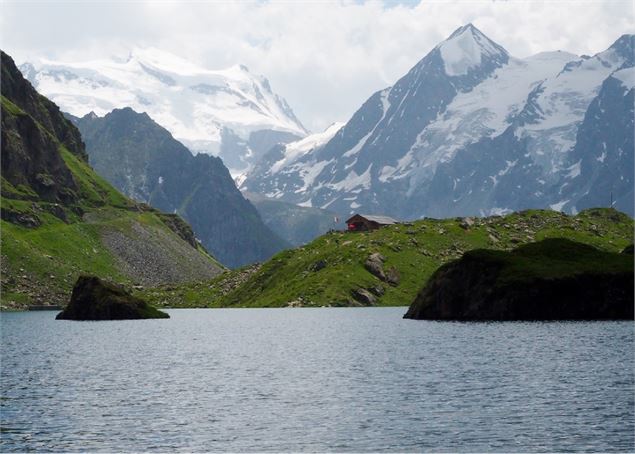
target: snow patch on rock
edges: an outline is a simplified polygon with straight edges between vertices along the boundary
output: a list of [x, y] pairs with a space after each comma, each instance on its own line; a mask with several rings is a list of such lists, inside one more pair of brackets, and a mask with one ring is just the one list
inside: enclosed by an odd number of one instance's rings
[[627, 68], [619, 70], [612, 74], [612, 77], [618, 79], [627, 90], [631, 90], [631, 89], [635, 88], [635, 68]]
[[274, 163], [271, 168], [270, 173], [273, 174], [277, 173], [287, 166], [293, 163], [299, 158], [308, 153], [322, 146], [330, 140], [345, 124], [341, 122], [335, 122], [322, 132], [310, 135], [298, 141], [286, 144], [283, 158]]

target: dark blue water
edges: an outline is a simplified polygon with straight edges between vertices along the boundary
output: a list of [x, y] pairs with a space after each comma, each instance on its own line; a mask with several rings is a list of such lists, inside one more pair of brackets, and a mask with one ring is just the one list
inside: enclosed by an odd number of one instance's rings
[[555, 323], [506, 323], [484, 324], [424, 322], [400, 319], [406, 308], [290, 309], [171, 310], [171, 320], [105, 322], [54, 321], [55, 312], [2, 313], [2, 391], [0, 451], [421, 451], [634, 451], [634, 343], [633, 322]]

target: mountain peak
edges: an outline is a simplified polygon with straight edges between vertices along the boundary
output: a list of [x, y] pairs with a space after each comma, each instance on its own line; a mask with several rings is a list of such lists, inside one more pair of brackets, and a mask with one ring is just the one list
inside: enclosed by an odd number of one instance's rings
[[447, 40], [450, 40], [459, 36], [465, 33], [479, 33], [483, 34], [471, 23], [468, 23], [458, 28], [451, 34]]
[[454, 31], [447, 39], [437, 46], [443, 60], [445, 67], [446, 74], [450, 76], [459, 76], [466, 75], [470, 69], [480, 66], [483, 60], [494, 60], [507, 61], [509, 55], [506, 50], [491, 40], [470, 22]]
[[176, 74], [181, 74], [186, 75], [196, 73], [200, 73], [204, 71], [200, 66], [182, 57], [167, 51], [153, 47], [135, 47], [130, 50], [128, 61], [135, 60], [143, 65], [150, 66], [159, 70], [165, 71]]

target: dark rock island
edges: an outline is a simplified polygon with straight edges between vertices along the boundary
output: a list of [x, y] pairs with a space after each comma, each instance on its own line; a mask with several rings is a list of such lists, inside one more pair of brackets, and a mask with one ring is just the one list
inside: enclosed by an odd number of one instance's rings
[[559, 320], [633, 319], [634, 315], [634, 272], [632, 255], [601, 251], [591, 246], [564, 239], [547, 239], [542, 241], [525, 245], [509, 252], [480, 249], [467, 252], [459, 259], [443, 265], [432, 276], [411, 305], [404, 318], [437, 320]]
[[113, 320], [136, 319], [169, 318], [168, 314], [158, 310], [139, 298], [133, 296], [123, 288], [115, 284], [105, 281], [93, 276], [80, 276], [74, 286], [70, 302], [64, 310], [57, 315], [56, 319], [71, 320]]

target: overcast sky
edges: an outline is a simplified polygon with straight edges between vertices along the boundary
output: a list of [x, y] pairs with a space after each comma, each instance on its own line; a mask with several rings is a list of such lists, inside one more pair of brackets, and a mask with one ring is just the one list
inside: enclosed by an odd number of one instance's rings
[[522, 57], [549, 50], [565, 50], [578, 54], [593, 54], [606, 48], [622, 34], [635, 32], [632, 0], [581, 1], [477, 1], [365, 2], [355, 1], [221, 2], [111, 1], [4, 1], [0, 17], [1, 47], [20, 62], [40, 57], [74, 61], [119, 55], [125, 57], [131, 47], [155, 47], [178, 54], [210, 69], [218, 69], [239, 63], [268, 78], [274, 91], [286, 98], [300, 120], [312, 131], [321, 130], [334, 121], [346, 121], [374, 91], [391, 85], [437, 44], [459, 26], [470, 22], [516, 57]]

